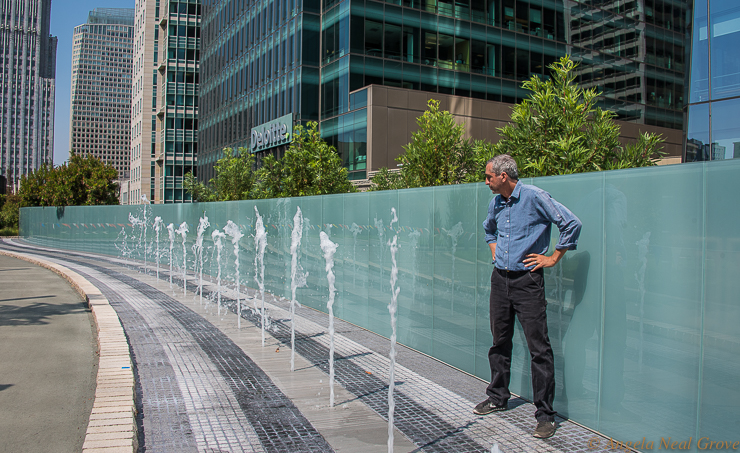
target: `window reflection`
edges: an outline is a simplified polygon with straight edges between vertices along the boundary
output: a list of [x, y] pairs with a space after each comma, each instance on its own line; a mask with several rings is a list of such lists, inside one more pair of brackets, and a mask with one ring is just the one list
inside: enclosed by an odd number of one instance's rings
[[709, 104], [694, 105], [689, 107], [687, 139], [686, 148], [686, 161], [688, 162], [709, 160], [710, 156], [710, 151], [709, 144], [710, 140], [709, 133]]
[[738, 40], [740, 40], [740, 9], [736, 0], [712, 0], [710, 8], [711, 42], [711, 77], [712, 99], [740, 95], [740, 55], [737, 50]]
[[737, 118], [740, 113], [740, 99], [712, 102], [711, 129], [712, 133], [711, 137], [712, 143], [712, 160], [716, 160], [740, 158], [740, 130], [738, 129]]

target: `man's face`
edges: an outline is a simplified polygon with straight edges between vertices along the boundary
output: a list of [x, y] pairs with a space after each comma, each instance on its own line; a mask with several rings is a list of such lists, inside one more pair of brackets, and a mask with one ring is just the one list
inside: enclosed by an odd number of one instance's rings
[[490, 189], [493, 193], [500, 193], [500, 189], [502, 186], [506, 178], [506, 174], [502, 172], [501, 174], [497, 175], [493, 172], [492, 168], [492, 164], [487, 164], [485, 172], [485, 183]]

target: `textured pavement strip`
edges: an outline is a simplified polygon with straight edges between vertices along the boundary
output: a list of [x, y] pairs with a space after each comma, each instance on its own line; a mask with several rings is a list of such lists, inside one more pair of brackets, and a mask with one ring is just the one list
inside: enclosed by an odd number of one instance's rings
[[[200, 340], [195, 342], [185, 338], [161, 338], [160, 345], [163, 340], [186, 343], [184, 353], [179, 357], [173, 354], [173, 362], [180, 366], [191, 364], [177, 379], [181, 387], [185, 384], [186, 389], [183, 393], [185, 401], [192, 399], [188, 412], [191, 427], [198, 426], [203, 427], [202, 436], [198, 435], [197, 429], [193, 429], [201, 451], [263, 451], [259, 446], [259, 440], [253, 446], [240, 435], [235, 439], [227, 434], [226, 445], [213, 445], [230, 425], [233, 430], [241, 429], [240, 425], [258, 427], [260, 440], [267, 451], [332, 451], [330, 447], [302, 416], [293, 413], [295, 407], [263, 377], [255, 375], [262, 373], [257, 369], [247, 369], [235, 362], [234, 351], [227, 351], [223, 344], [215, 352], [225, 363], [219, 364], [219, 369], [224, 375], [224, 366], [233, 367], [230, 385], [224, 392], [229, 393], [236, 388], [238, 403], [231, 401], [227, 404], [214, 401], [202, 402], [218, 393], [209, 391], [204, 382], [209, 377], [221, 383], [224, 376], [208, 376], [204, 371], [206, 362], [197, 360], [195, 351], [207, 350], [208, 345]], [[160, 306], [175, 305], [183, 312], [193, 314], [176, 320], [182, 326], [186, 326], [193, 332], [193, 326], [199, 322], [199, 316], [165, 294], [144, 284], [136, 285], [138, 280], [127, 278], [122, 274], [90, 264], [83, 264], [77, 269], [82, 272], [80, 267], [97, 268], [107, 277], [125, 281], [132, 287], [146, 287], [146, 297], [158, 299]], [[246, 414], [250, 421], [243, 418], [231, 424], [221, 416], [216, 421], [211, 413], [215, 408], [227, 411], [231, 407], [233, 413]], [[154, 314], [156, 333], [168, 328], [177, 329], [174, 325], [167, 326], [163, 321], [162, 312]], [[141, 307], [139, 314], [153, 307]], [[124, 299], [137, 298], [133, 293]], [[169, 314], [178, 315], [168, 307]], [[209, 419], [207, 423], [201, 421], [205, 417]], [[213, 354], [209, 354], [211, 361], [215, 358]], [[221, 450], [222, 446], [229, 450]]]
[[[159, 343], [163, 346], [173, 370], [182, 395], [187, 395], [184, 402], [196, 442], [201, 451], [210, 448], [230, 451], [244, 450], [259, 452], [263, 451], [256, 435], [240, 410], [238, 403], [217, 369], [213, 365], [208, 357], [198, 346], [195, 340], [158, 304], [129, 286], [92, 270], [87, 270], [88, 274], [100, 281], [108, 281], [108, 287], [124, 298], [141, 315], [144, 320], [154, 331]], [[216, 438], [213, 427], [217, 426], [222, 434]]]
[[[397, 397], [412, 394], [414, 400], [451, 424], [455, 429], [446, 435], [459, 438], [460, 433], [465, 433], [487, 447], [495, 440], [506, 451], [593, 451], [586, 448], [587, 440], [595, 435], [591, 432], [569, 422], [561, 422], [556, 437], [546, 441], [535, 440], [531, 436], [533, 421], [531, 405], [521, 405], [508, 412], [481, 418], [473, 416], [470, 411], [473, 403], [401, 366], [397, 366], [398, 381], [401, 381]], [[387, 375], [388, 359], [350, 340], [337, 336], [337, 355], [355, 356], [349, 359], [361, 368], [375, 373], [375, 377]], [[329, 342], [323, 326], [298, 316], [299, 347], [301, 343], [309, 340], [325, 347]], [[281, 319], [287, 316], [285, 309], [286, 301], [270, 298], [271, 303], [267, 306]], [[304, 309], [299, 314], [308, 313], [308, 317], [327, 316], [320, 313]], [[428, 445], [424, 450], [433, 450], [434, 445]], [[440, 364], [448, 373], [451, 369]], [[387, 379], [384, 386], [387, 395]], [[146, 277], [140, 274], [137, 278], [141, 279]], [[324, 368], [328, 367], [324, 358]], [[338, 366], [343, 360], [337, 360]], [[284, 305], [279, 307], [271, 304]], [[320, 363], [314, 364], [321, 367]]]

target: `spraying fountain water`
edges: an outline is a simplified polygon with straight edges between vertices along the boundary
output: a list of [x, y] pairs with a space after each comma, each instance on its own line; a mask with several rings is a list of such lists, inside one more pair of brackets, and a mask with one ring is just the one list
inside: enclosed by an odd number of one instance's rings
[[454, 310], [455, 282], [455, 275], [456, 253], [457, 245], [459, 237], [463, 234], [463, 226], [461, 221], [456, 224], [449, 230], [444, 230], [452, 242], [452, 269], [450, 311], [453, 312]]
[[360, 227], [355, 223], [353, 222], [349, 230], [353, 236], [353, 285], [356, 285], [356, 275], [357, 271], [356, 266], [356, 254], [357, 238], [358, 234], [362, 231]]
[[199, 219], [199, 224], [197, 228], [197, 234], [196, 241], [193, 247], [195, 253], [196, 253], [198, 261], [196, 262], [199, 269], [195, 269], [199, 274], [199, 279], [198, 290], [200, 297], [200, 303], [202, 306], [203, 298], [203, 249], [203, 236], [206, 230], [210, 225], [208, 218], [204, 213], [204, 216]]
[[222, 239], [225, 237], [225, 234], [217, 229], [212, 232], [212, 237], [217, 253], [217, 259], [216, 259], [218, 268], [217, 275], [217, 295], [218, 315], [221, 316], [221, 254], [223, 247]]
[[239, 330], [241, 326], [241, 312], [240, 289], [239, 253], [239, 241], [244, 235], [240, 230], [239, 226], [230, 220], [229, 220], [224, 229], [225, 233], [231, 237], [231, 241], [234, 247], [235, 263], [235, 269], [236, 299], [238, 320], [237, 321]]
[[147, 229], [148, 225], [147, 218], [147, 205], [150, 204], [146, 196], [142, 194], [141, 198], [143, 206], [142, 221], [142, 234], [144, 245], [144, 272], [146, 275], [148, 268], [148, 264], [147, 255], [148, 251], [147, 242]]
[[144, 230], [143, 226], [144, 222], [140, 218], [135, 216], [131, 213], [129, 213], [128, 218], [132, 226], [132, 235], [136, 234], [135, 233], [137, 228], [139, 228], [141, 232], [139, 235], [138, 241], [136, 246], [136, 250], [140, 251], [142, 245], [143, 233]]
[[[119, 233], [115, 242], [115, 246], [120, 253], [120, 257], [123, 259], [129, 256], [130, 252], [128, 249], [127, 240], [127, 234], [124, 226]], [[120, 240], [120, 245], [118, 244]]]
[[175, 237], [175, 231], [174, 224], [170, 222], [167, 227], [169, 238], [169, 284], [171, 290], [172, 288], [172, 274], [173, 252]]
[[321, 230], [320, 235], [320, 243], [326, 262], [327, 279], [329, 284], [329, 298], [327, 303], [327, 307], [329, 315], [329, 335], [330, 339], [329, 360], [329, 373], [330, 395], [330, 407], [334, 407], [334, 320], [333, 307], [335, 296], [335, 276], [333, 272], [334, 262], [334, 255], [337, 249], [338, 245], [330, 240], [329, 236]]
[[264, 276], [264, 255], [267, 242], [266, 238], [267, 234], [262, 219], [256, 206], [254, 206], [256, 217], [255, 236], [255, 274], [254, 278], [258, 286], [261, 297], [261, 333], [262, 345], [264, 348], [265, 342], [265, 335], [266, 321], [265, 317]]
[[[389, 410], [388, 417], [388, 449], [389, 453], [393, 453], [393, 448], [394, 434], [393, 430], [394, 424], [394, 414], [395, 404], [393, 395], [395, 384], [396, 341], [397, 339], [396, 322], [397, 310], [397, 299], [400, 289], [395, 287], [398, 277], [398, 269], [396, 255], [398, 248], [397, 241], [398, 235], [395, 234], [392, 241], [387, 241], [390, 247], [392, 264], [390, 281], [391, 289], [391, 301], [388, 307], [391, 320], [391, 325], [390, 350], [389, 355], [390, 361], [389, 380], [388, 403]], [[391, 208], [392, 219], [389, 225], [392, 231], [393, 224], [398, 222], [398, 219], [395, 208]]]
[[154, 222], [153, 226], [155, 230], [156, 234], [156, 272], [157, 280], [159, 280], [159, 272], [160, 256], [159, 239], [159, 235], [163, 225], [164, 224], [160, 216], [156, 216]]
[[186, 276], [187, 269], [186, 262], [187, 264], [186, 253], [186, 242], [187, 234], [189, 230], [188, 226], [186, 222], [182, 222], [181, 224], [175, 232], [182, 237], [183, 257], [182, 267], [183, 273], [183, 295], [186, 295], [186, 290], [187, 274]]
[[297, 211], [293, 220], [293, 228], [291, 236], [291, 245], [290, 249], [291, 255], [291, 294], [290, 309], [291, 331], [291, 371], [294, 371], [295, 367], [295, 311], [296, 305], [300, 307], [296, 299], [296, 291], [298, 287], [302, 287], [306, 285], [306, 280], [308, 273], [303, 273], [298, 262], [298, 249], [299, 251], [303, 230], [303, 219], [300, 207], [297, 207]]

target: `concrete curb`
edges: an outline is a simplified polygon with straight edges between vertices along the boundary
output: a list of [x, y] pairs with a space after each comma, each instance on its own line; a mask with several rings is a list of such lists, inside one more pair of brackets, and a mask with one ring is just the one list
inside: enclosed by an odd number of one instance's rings
[[53, 271], [68, 281], [71, 285], [88, 303], [96, 324], [99, 359], [95, 397], [83, 446], [83, 453], [122, 452], [135, 453], [138, 448], [135, 399], [135, 384], [128, 341], [117, 314], [101, 291], [80, 275], [70, 269], [31, 255], [0, 250], [0, 254], [23, 260]]

